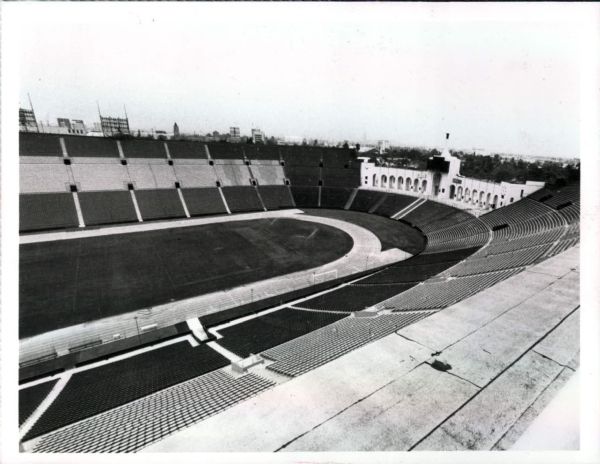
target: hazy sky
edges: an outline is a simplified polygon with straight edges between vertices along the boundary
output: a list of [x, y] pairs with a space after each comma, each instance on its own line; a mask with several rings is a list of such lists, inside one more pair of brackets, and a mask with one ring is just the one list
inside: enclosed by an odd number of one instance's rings
[[31, 94], [38, 119], [55, 121], [58, 116], [97, 121], [96, 100], [105, 115], [121, 115], [125, 104], [132, 127], [170, 130], [175, 120], [185, 132], [227, 131], [230, 125], [238, 125], [245, 134], [255, 125], [267, 134], [355, 140], [388, 138], [392, 143], [439, 146], [444, 132], [452, 132], [451, 146], [530, 154], [577, 156], [579, 123], [579, 41], [576, 24], [560, 20], [560, 14], [541, 20], [535, 9], [506, 8], [501, 16], [479, 4], [483, 16], [465, 12], [465, 5], [349, 5], [196, 5], [155, 4], [114, 5], [66, 4], [53, 9], [39, 3], [20, 16], [22, 31], [17, 44], [20, 63], [20, 103], [27, 106], [27, 91]]

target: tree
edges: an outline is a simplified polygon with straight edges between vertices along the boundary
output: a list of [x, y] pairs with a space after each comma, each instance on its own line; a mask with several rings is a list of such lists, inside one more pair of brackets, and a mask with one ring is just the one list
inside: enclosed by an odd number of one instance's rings
[[355, 146], [357, 152], [361, 151], [360, 150], [360, 145], [358, 142]]
[[349, 147], [349, 145], [347, 141], [345, 141], [342, 147], [345, 149], [348, 149]]

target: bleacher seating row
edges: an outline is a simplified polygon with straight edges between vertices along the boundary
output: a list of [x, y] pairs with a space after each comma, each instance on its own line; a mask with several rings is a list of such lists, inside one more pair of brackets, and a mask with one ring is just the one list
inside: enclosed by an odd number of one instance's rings
[[58, 379], [48, 381], [26, 388], [19, 390], [19, 426], [23, 425], [24, 423], [40, 405], [57, 383]]
[[345, 316], [345, 314], [338, 314], [302, 311], [290, 308], [284, 308], [279, 310], [221, 330], [220, 334], [225, 338], [220, 339], [219, 343], [239, 356], [245, 358], [251, 354], [255, 354], [292, 339], [334, 322]]
[[249, 374], [236, 378], [218, 370], [167, 388], [112, 410], [105, 412], [42, 437], [34, 448], [34, 452], [44, 453], [123, 452], [134, 452], [175, 432], [218, 413], [273, 386], [273, 382], [253, 374]]
[[364, 317], [358, 318], [348, 317], [296, 339], [273, 348], [262, 353], [263, 356], [276, 362], [266, 368], [288, 376], [298, 376], [313, 369], [329, 362], [357, 348], [377, 339], [390, 334], [431, 314], [431, 312], [421, 312], [398, 314], [385, 314], [374, 317]]
[[229, 361], [212, 349], [204, 345], [193, 347], [186, 341], [182, 341], [98, 367], [73, 374], [59, 395], [25, 436], [24, 441], [124, 404], [176, 384], [228, 365]]

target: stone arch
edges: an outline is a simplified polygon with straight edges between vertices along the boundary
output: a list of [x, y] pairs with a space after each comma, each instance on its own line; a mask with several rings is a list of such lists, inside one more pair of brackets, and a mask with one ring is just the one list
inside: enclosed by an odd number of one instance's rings
[[378, 182], [377, 175], [375, 174], [373, 174], [373, 183], [372, 181], [373, 187], [377, 187], [378, 186]]
[[480, 191], [479, 198], [479, 202], [481, 206], [483, 206], [484, 196], [484, 191]]
[[385, 174], [381, 176], [381, 186], [382, 188], [386, 188], [387, 186], [387, 177]]
[[395, 176], [390, 176], [389, 181], [389, 188], [391, 189], [395, 189], [396, 187], [396, 180]]
[[488, 193], [486, 197], [485, 205], [489, 207], [490, 205], [491, 193]]
[[456, 192], [456, 188], [454, 184], [451, 184], [449, 190], [449, 197], [450, 199], [454, 199]]
[[400, 176], [398, 177], [397, 186], [398, 190], [402, 189], [404, 186], [404, 180], [402, 176]]
[[461, 186], [459, 186], [457, 190], [457, 200], [461, 201], [463, 194], [463, 187]]
[[409, 191], [412, 187], [412, 182], [411, 178], [407, 177], [406, 179], [405, 186], [405, 190]]
[[413, 188], [415, 192], [419, 192], [419, 179], [415, 179], [414, 181]]
[[424, 194], [426, 192], [427, 184], [427, 180], [423, 180], [421, 184], [421, 189]]
[[477, 203], [478, 193], [478, 191], [474, 189], [472, 192], [472, 203], [475, 204]]
[[469, 188], [466, 188], [465, 191], [464, 201], [467, 202], [471, 201], [470, 200], [470, 192]]
[[492, 206], [495, 208], [497, 205], [498, 199], [498, 195], [494, 195]]

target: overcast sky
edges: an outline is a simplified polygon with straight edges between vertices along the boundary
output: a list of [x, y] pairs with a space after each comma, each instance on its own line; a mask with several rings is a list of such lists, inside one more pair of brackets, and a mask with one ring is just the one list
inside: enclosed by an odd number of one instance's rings
[[556, 14], [543, 18], [531, 6], [526, 10], [506, 7], [502, 15], [495, 14], [491, 6], [479, 5], [481, 16], [461, 5], [339, 5], [210, 5], [168, 4], [85, 5], [68, 3], [61, 5], [36, 4], [22, 9], [18, 50], [20, 65], [20, 103], [25, 106], [30, 92], [38, 118], [55, 123], [56, 116], [83, 119], [90, 124], [97, 120], [96, 100], [105, 115], [121, 115], [125, 104], [133, 128], [170, 130], [175, 120], [183, 132], [227, 131], [232, 124], [249, 134], [251, 126], [262, 128], [266, 134], [335, 139], [388, 139], [396, 144], [432, 146], [441, 145], [444, 132], [452, 132], [451, 147], [527, 154], [577, 156], [579, 123], [579, 42], [576, 25]]

